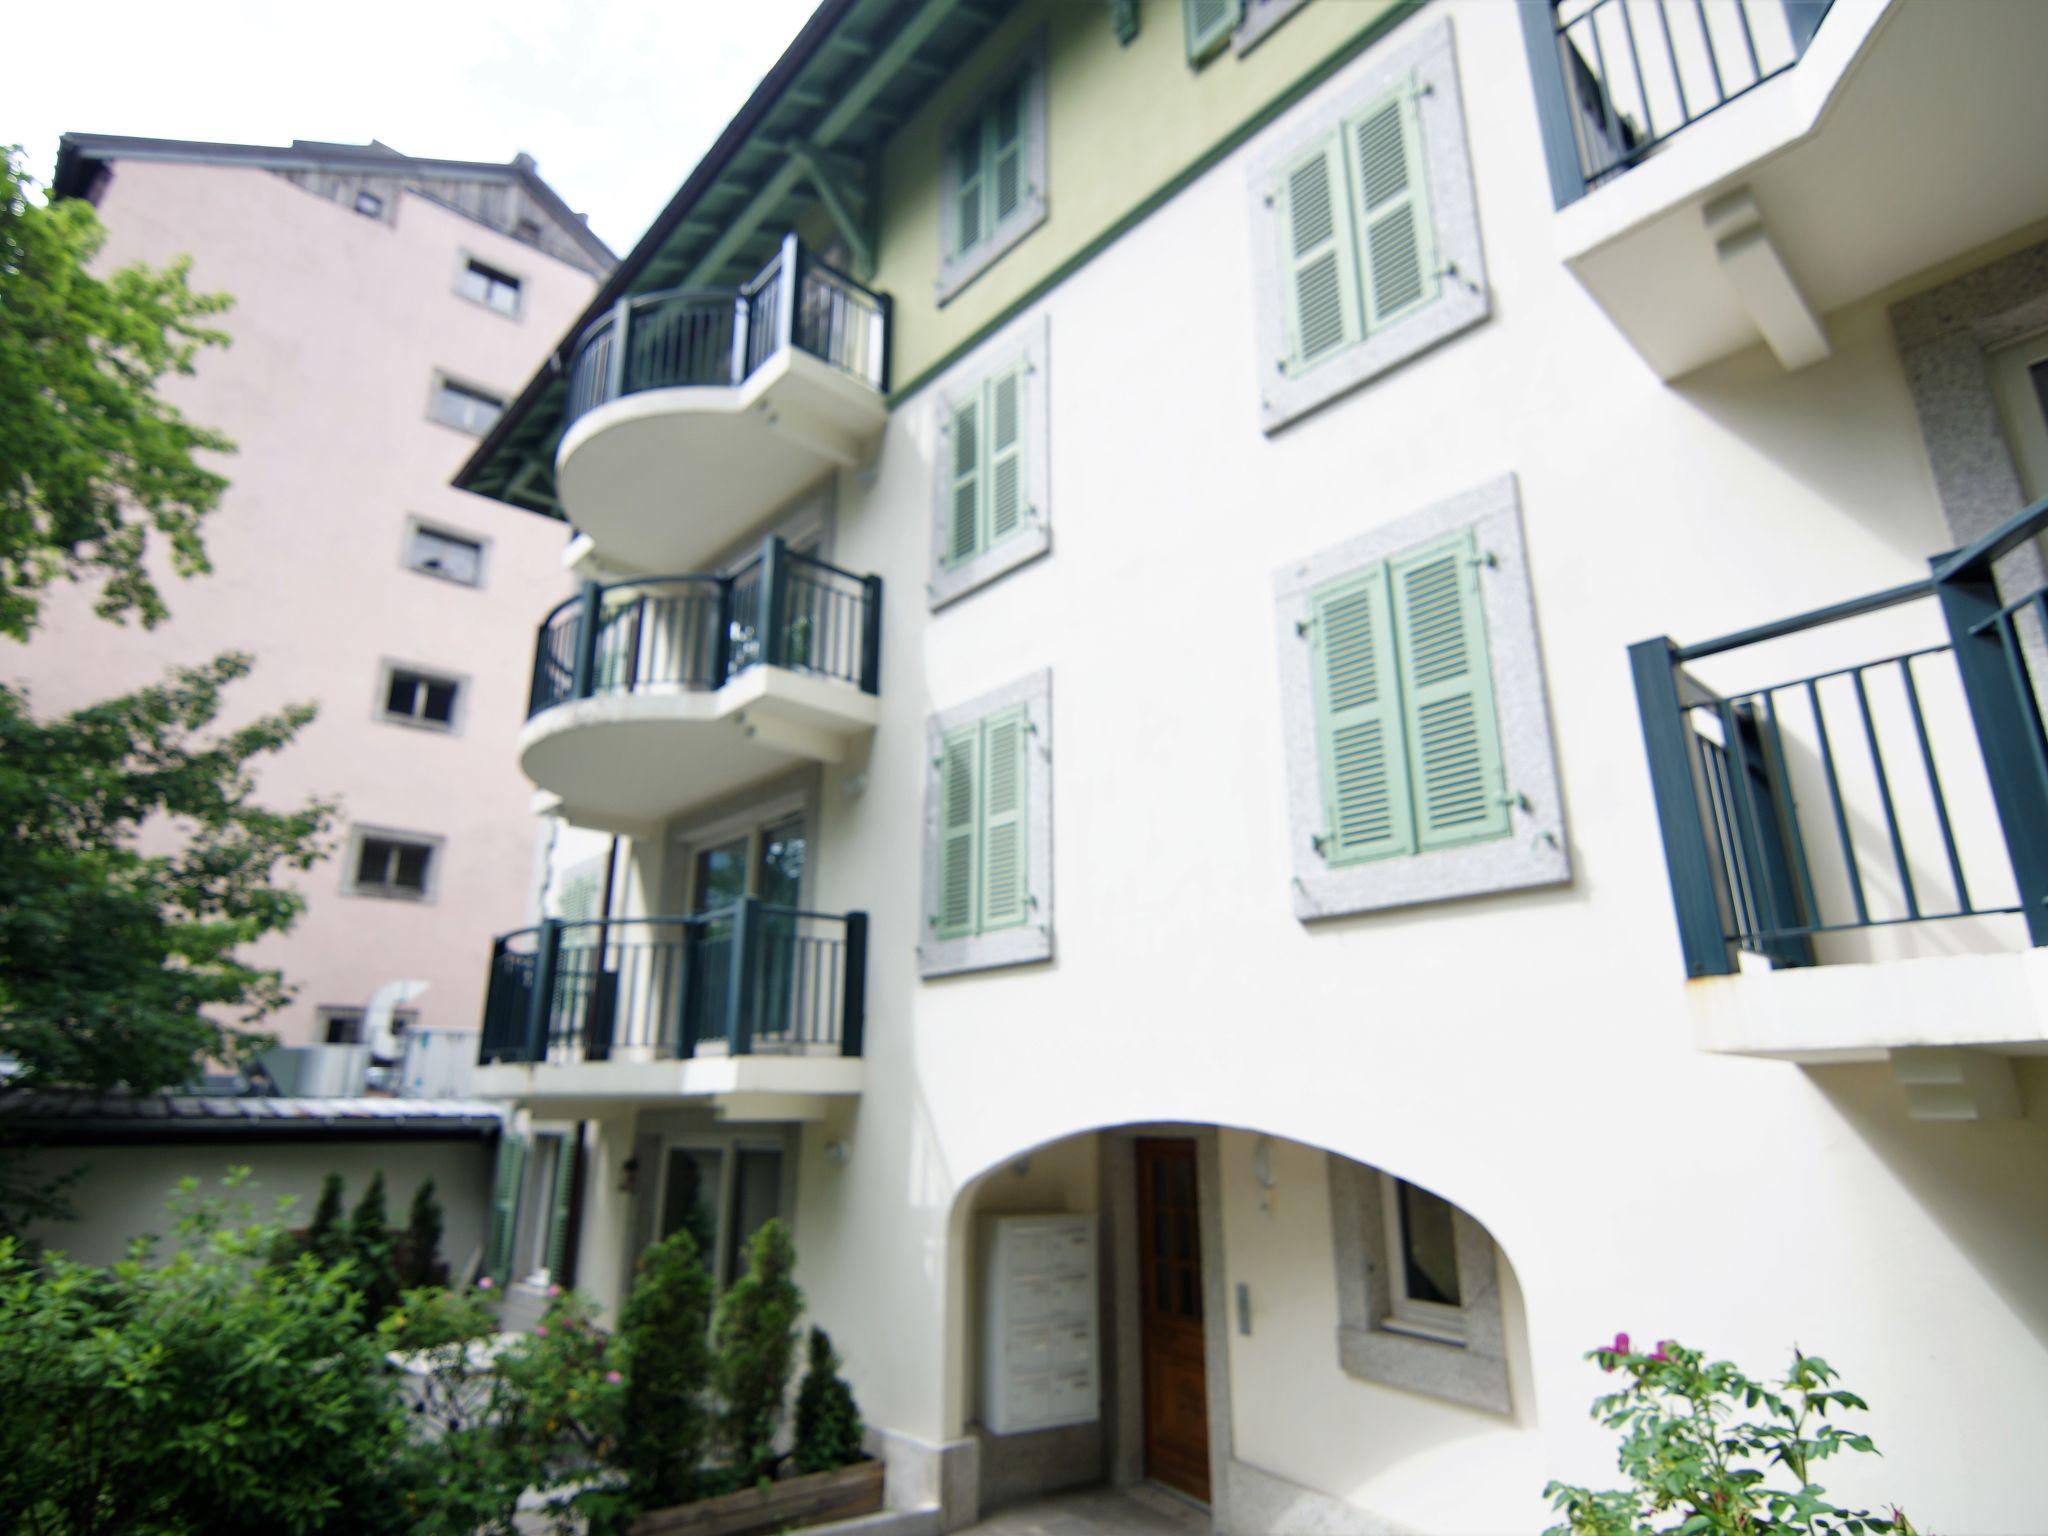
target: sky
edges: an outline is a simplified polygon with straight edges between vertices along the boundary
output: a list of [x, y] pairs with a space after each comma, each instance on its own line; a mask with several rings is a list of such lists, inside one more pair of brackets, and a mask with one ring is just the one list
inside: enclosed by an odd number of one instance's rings
[[287, 143], [294, 138], [359, 143], [376, 138], [408, 154], [504, 162], [522, 150], [536, 157], [541, 175], [620, 254], [628, 250], [810, 15], [817, 0], [498, 0], [488, 6], [433, 0], [359, 0], [340, 8], [228, 0], [104, 0], [18, 7], [8, 21], [9, 80], [0, 98], [0, 144], [20, 143], [31, 175], [47, 182], [61, 133], [75, 131], [245, 143]]

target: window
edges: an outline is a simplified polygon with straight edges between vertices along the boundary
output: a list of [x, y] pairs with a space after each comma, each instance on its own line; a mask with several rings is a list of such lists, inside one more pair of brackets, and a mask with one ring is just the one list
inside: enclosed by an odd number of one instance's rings
[[1289, 112], [1249, 174], [1259, 217], [1254, 247], [1262, 370], [1261, 423], [1269, 432], [1484, 318], [1489, 307], [1449, 24], [1439, 21], [1402, 48], [1371, 50]]
[[1327, 1161], [1331, 1221], [1339, 1307], [1338, 1354], [1346, 1374], [1501, 1413], [1511, 1411], [1498, 1255], [1486, 1230], [1468, 1214], [1431, 1191], [1331, 1153]]
[[1243, 0], [1182, 0], [1187, 53], [1190, 62], [1199, 63], [1213, 56], [1227, 46], [1243, 18]]
[[461, 584], [475, 586], [482, 585], [484, 541], [413, 521], [409, 524], [404, 559], [407, 568]]
[[1479, 586], [1479, 549], [1469, 528], [1335, 579], [1310, 594], [1310, 646], [1324, 817], [1316, 847], [1332, 867], [1507, 835], [1509, 818]]
[[924, 869], [928, 908], [927, 936], [920, 948], [921, 973], [930, 976], [1045, 959], [1051, 955], [1050, 673], [1042, 673], [932, 719], [929, 729], [932, 763], [927, 783]]
[[387, 720], [447, 730], [454, 728], [461, 685], [457, 679], [387, 663], [383, 681], [381, 710]]
[[535, 245], [541, 244], [543, 230], [538, 220], [523, 217], [517, 221], [515, 228], [515, 237], [523, 242]]
[[660, 1191], [658, 1239], [688, 1227], [697, 1243], [716, 1286], [722, 1290], [745, 1272], [748, 1246], [756, 1231], [784, 1211], [786, 1151], [781, 1145], [697, 1139], [666, 1146]]
[[1245, 0], [1242, 19], [1234, 35], [1233, 48], [1240, 57], [1255, 46], [1304, 5], [1307, 0]]
[[[366, 1010], [358, 1007], [322, 1007], [316, 1013], [316, 1033], [322, 1042], [332, 1044], [367, 1044], [365, 1029]], [[417, 1023], [417, 1010], [399, 1009], [392, 1013], [392, 1029], [394, 1037], [402, 1039], [406, 1032]]]
[[433, 877], [439, 846], [439, 840], [419, 835], [356, 829], [349, 857], [349, 888], [357, 894], [409, 900], [427, 899], [433, 892]]
[[580, 1162], [577, 1132], [567, 1129], [526, 1138], [505, 1133], [500, 1140], [483, 1271], [501, 1282], [524, 1280], [532, 1284], [573, 1283], [573, 1255], [570, 1251], [570, 1229]]
[[937, 296], [941, 304], [1043, 221], [1047, 213], [1045, 133], [1044, 48], [1041, 40], [973, 108], [955, 122], [944, 141], [941, 213], [941, 257]]
[[431, 417], [438, 422], [478, 436], [487, 433], [503, 413], [505, 402], [498, 396], [444, 377], [437, 377], [431, 403]]
[[1294, 903], [1297, 917], [1314, 918], [1564, 881], [1570, 875], [1515, 485], [1507, 476], [1290, 566], [1275, 575], [1288, 762]]
[[457, 280], [456, 291], [463, 296], [508, 316], [518, 315], [521, 286], [519, 279], [473, 259], [466, 259]]
[[375, 218], [382, 218], [384, 210], [384, 201], [379, 195], [365, 190], [358, 190], [354, 197], [354, 210], [360, 214]]
[[935, 457], [932, 572], [929, 595], [933, 608], [941, 607], [1049, 550], [1047, 380], [1048, 320], [1042, 315], [1000, 335], [967, 359], [937, 395], [938, 445]]

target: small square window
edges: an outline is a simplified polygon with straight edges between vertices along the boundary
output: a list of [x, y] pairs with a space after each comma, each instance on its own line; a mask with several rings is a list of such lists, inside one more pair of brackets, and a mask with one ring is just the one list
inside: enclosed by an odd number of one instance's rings
[[1381, 1178], [1390, 1256], [1387, 1314], [1381, 1323], [1385, 1328], [1451, 1343], [1464, 1342], [1464, 1316], [1452, 1206], [1433, 1193], [1388, 1175]]
[[382, 709], [385, 717], [396, 721], [451, 730], [455, 722], [456, 706], [461, 684], [459, 680], [409, 668], [392, 666], [387, 669]]
[[406, 834], [358, 831], [353, 853], [351, 889], [360, 894], [399, 899], [420, 900], [430, 896], [438, 846], [434, 840]]
[[444, 377], [436, 379], [431, 405], [432, 418], [442, 423], [477, 436], [487, 433], [503, 413], [506, 404], [501, 397]]
[[517, 316], [521, 285], [518, 278], [473, 259], [467, 259], [458, 277], [456, 291], [463, 296], [508, 316]]
[[521, 218], [516, 225], [516, 238], [526, 243], [539, 245], [543, 232], [541, 224], [536, 220], [529, 218]]
[[482, 541], [416, 523], [409, 532], [404, 562], [409, 569], [466, 585], [481, 586], [484, 548]]
[[360, 190], [355, 194], [354, 208], [357, 213], [374, 218], [382, 218], [384, 211], [384, 200], [377, 194], [364, 190]]
[[[366, 1010], [355, 1007], [324, 1007], [318, 1010], [316, 1032], [322, 1042], [330, 1044], [367, 1044], [366, 1025]], [[417, 1022], [417, 1011], [409, 1009], [401, 1009], [393, 1011], [391, 1023], [393, 1037], [402, 1041], [407, 1031]]]

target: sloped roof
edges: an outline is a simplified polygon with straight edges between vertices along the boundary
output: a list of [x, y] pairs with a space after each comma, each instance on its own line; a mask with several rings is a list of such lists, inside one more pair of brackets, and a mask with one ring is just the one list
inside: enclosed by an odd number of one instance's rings
[[148, 1095], [39, 1093], [10, 1100], [0, 1112], [0, 1138], [31, 1138], [43, 1144], [95, 1144], [142, 1141], [275, 1141], [305, 1139], [486, 1139], [500, 1133], [504, 1112], [496, 1105], [479, 1101], [363, 1097], [323, 1098], [158, 1093]]

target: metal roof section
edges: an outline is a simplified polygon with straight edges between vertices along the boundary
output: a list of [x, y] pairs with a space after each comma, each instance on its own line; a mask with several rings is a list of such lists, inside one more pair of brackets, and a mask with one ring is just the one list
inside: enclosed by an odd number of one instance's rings
[[362, 146], [296, 139], [288, 146], [252, 145], [87, 133], [65, 133], [61, 139], [50, 190], [51, 198], [88, 197], [99, 173], [108, 163], [125, 160], [205, 164], [287, 172], [317, 170], [430, 179], [492, 181], [517, 184], [541, 205], [601, 271], [611, 269], [619, 259], [538, 173], [536, 160], [525, 152], [504, 163], [410, 156], [376, 140]]
[[1016, 5], [1016, 0], [825, 0], [708, 152], [456, 476], [455, 485], [546, 516], [561, 517], [553, 485], [553, 456], [563, 430], [566, 363], [584, 329], [622, 299], [666, 288], [735, 285], [762, 268], [784, 233], [806, 218], [828, 220], [850, 253], [855, 278], [871, 278], [877, 166], [883, 144]]
[[0, 1139], [32, 1138], [40, 1144], [94, 1144], [107, 1142], [225, 1140], [252, 1141], [367, 1139], [487, 1139], [501, 1133], [504, 1116], [500, 1107], [479, 1101], [388, 1098], [295, 1098], [268, 1096], [157, 1094], [146, 1095], [41, 1093], [21, 1096], [0, 1113]]

